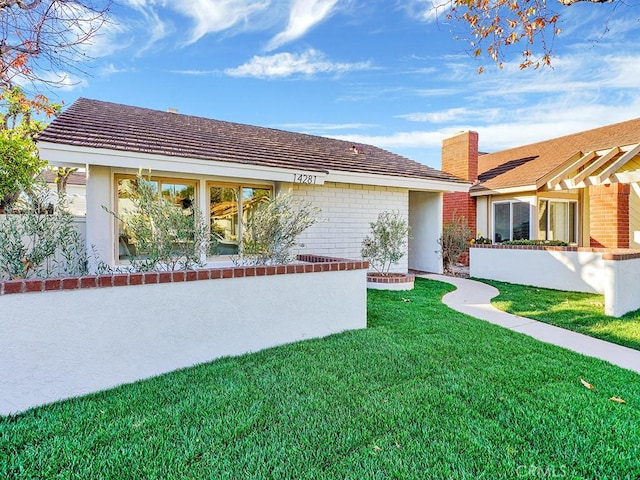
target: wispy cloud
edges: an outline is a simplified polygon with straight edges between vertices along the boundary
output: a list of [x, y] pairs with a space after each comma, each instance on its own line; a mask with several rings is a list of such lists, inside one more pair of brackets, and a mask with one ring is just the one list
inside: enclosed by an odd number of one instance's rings
[[272, 38], [267, 45], [266, 50], [269, 51], [276, 49], [283, 45], [303, 36], [313, 27], [331, 15], [339, 0], [293, 0], [292, 3], [288, 23], [284, 31]]
[[269, 56], [255, 56], [248, 62], [238, 67], [225, 69], [224, 74], [235, 77], [250, 77], [267, 79], [284, 78], [296, 75], [311, 76], [319, 74], [342, 74], [355, 71], [372, 69], [373, 65], [369, 62], [349, 63], [338, 63], [327, 60], [323, 53], [313, 49], [309, 49], [300, 54], [290, 53], [280, 53]]
[[340, 124], [324, 123], [287, 123], [285, 124], [281, 124], [275, 125], [275, 127], [307, 133], [321, 134], [321, 133], [326, 132], [350, 130], [356, 130], [371, 129], [376, 127], [376, 124], [358, 123], [344, 123]]
[[409, 0], [404, 2], [402, 6], [409, 16], [412, 18], [422, 22], [433, 22], [441, 15], [451, 7], [451, 0]]
[[247, 26], [251, 18], [255, 15], [266, 11], [273, 3], [269, 0], [192, 0], [185, 2], [171, 2], [172, 8], [178, 12], [186, 15], [193, 19], [195, 24], [187, 43], [194, 43], [207, 34], [224, 31], [239, 26]]

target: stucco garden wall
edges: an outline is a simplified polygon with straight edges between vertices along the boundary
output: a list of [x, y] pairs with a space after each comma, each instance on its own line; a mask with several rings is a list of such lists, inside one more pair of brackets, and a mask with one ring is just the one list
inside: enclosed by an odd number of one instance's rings
[[470, 248], [470, 276], [474, 278], [487, 279], [560, 290], [603, 294], [605, 298], [605, 314], [616, 317], [640, 308], [640, 297], [637, 293], [637, 287], [640, 283], [640, 252], [636, 251], [566, 247], [554, 247], [479, 245]]
[[[409, 194], [407, 189], [390, 187], [335, 183], [328, 182], [322, 185], [285, 184], [283, 190], [290, 191], [293, 196], [304, 199], [321, 209], [320, 217], [327, 220], [316, 224], [300, 235], [299, 240], [305, 245], [300, 252], [351, 258], [361, 258], [361, 246], [363, 238], [370, 232], [370, 223], [376, 221], [379, 213], [385, 211], [398, 211], [408, 222]], [[408, 268], [408, 257], [406, 254], [398, 264], [392, 267], [391, 272], [406, 273]]]
[[272, 267], [241, 267], [169, 273], [121, 274], [108, 276], [0, 282], [0, 415], [8, 415], [39, 405], [112, 387], [225, 356], [242, 354], [282, 344], [366, 327], [366, 262], [307, 258], [311, 263]]

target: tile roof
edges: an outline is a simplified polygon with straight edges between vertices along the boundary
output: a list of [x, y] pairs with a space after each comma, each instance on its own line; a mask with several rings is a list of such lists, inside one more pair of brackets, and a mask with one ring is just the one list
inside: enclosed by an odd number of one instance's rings
[[478, 165], [479, 174], [478, 183], [471, 188], [471, 192], [477, 192], [533, 185], [546, 174], [568, 160], [574, 155], [580, 152], [584, 154], [593, 151], [603, 150], [617, 146], [622, 146], [640, 143], [640, 118], [636, 119], [528, 145], [479, 156]]
[[[165, 155], [176, 157], [322, 172], [332, 171], [395, 176], [459, 183], [467, 183], [462, 179], [377, 147], [310, 135], [167, 112], [88, 99], [80, 98], [62, 113], [37, 137], [36, 141], [86, 147]], [[353, 152], [356, 145], [358, 153]]]

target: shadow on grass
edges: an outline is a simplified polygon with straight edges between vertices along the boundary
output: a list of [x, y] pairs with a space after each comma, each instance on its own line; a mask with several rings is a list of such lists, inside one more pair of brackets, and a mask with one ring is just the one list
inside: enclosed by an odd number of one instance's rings
[[640, 310], [629, 313], [620, 318], [611, 317], [604, 314], [604, 299], [603, 295], [575, 292], [568, 292], [487, 280], [480, 280], [495, 287], [500, 291], [500, 295], [492, 299], [492, 304], [498, 309], [521, 316], [537, 320], [563, 328], [638, 350], [640, 350]]

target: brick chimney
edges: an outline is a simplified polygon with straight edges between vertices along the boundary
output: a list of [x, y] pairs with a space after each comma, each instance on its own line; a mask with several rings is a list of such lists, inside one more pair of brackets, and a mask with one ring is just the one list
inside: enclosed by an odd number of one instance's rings
[[[478, 179], [478, 132], [464, 131], [443, 140], [442, 145], [442, 170], [472, 183]], [[451, 222], [455, 213], [456, 217], [464, 216], [472, 232], [472, 236], [476, 236], [476, 201], [466, 193], [462, 192], [445, 193], [443, 199], [443, 220], [445, 224]], [[465, 254], [461, 260], [463, 264], [468, 265], [468, 258]], [[487, 231], [482, 233], [487, 236]]]

